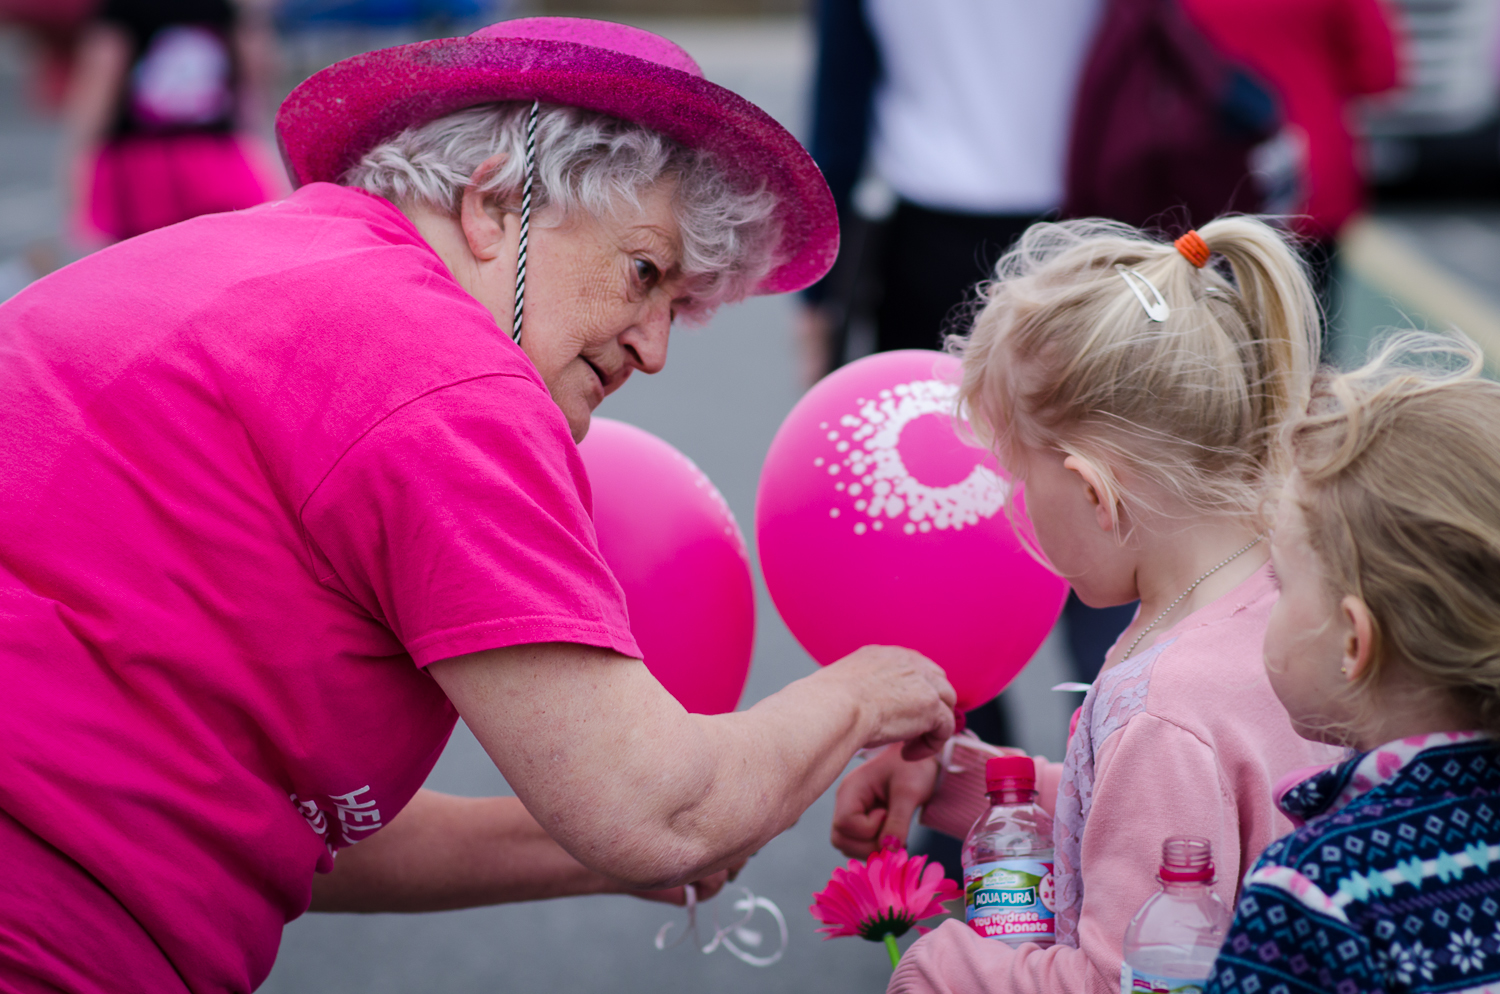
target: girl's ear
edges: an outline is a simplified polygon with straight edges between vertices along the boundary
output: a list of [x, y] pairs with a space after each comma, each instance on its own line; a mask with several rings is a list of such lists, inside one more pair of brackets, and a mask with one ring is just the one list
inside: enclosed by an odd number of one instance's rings
[[506, 161], [507, 155], [502, 152], [489, 157], [476, 168], [464, 192], [460, 209], [460, 223], [471, 253], [480, 261], [491, 261], [499, 256], [506, 239], [506, 226], [512, 215], [497, 210], [490, 202], [490, 196], [481, 192], [479, 188], [486, 178]]
[[1091, 461], [1070, 454], [1064, 461], [1064, 468], [1078, 475], [1085, 490], [1087, 499], [1093, 507], [1099, 527], [1106, 532], [1114, 532], [1118, 525], [1118, 515], [1114, 506], [1110, 490], [1105, 484], [1102, 475]]
[[1367, 606], [1360, 598], [1350, 595], [1340, 601], [1340, 613], [1345, 629], [1343, 656], [1340, 672], [1351, 682], [1360, 679], [1365, 676], [1373, 660], [1373, 646], [1374, 628], [1372, 616]]

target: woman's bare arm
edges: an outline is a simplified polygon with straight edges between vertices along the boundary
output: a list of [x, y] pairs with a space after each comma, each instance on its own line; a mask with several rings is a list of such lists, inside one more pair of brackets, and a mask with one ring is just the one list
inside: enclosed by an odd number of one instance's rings
[[930, 753], [952, 732], [954, 694], [939, 668], [913, 651], [871, 646], [788, 686], [747, 711], [717, 716], [689, 715], [637, 661], [609, 651], [570, 644], [514, 646], [441, 661], [427, 667], [541, 827], [584, 865], [644, 888], [674, 885], [735, 864], [791, 825], [834, 780], [859, 748], [907, 740], [911, 757]]
[[[356, 846], [340, 850], [332, 873], [315, 877], [311, 910], [326, 912], [427, 912], [588, 894], [628, 892], [628, 885], [583, 867], [543, 831], [516, 797], [467, 798], [421, 790], [391, 823]], [[729, 874], [721, 872], [698, 882], [699, 897], [706, 900], [720, 889]], [[636, 896], [682, 904], [681, 888]]]

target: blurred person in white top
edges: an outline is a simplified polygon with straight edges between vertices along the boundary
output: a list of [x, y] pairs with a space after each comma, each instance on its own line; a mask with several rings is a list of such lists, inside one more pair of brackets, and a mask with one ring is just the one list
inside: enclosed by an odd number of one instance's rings
[[[810, 149], [830, 182], [846, 231], [846, 248], [834, 273], [806, 293], [802, 325], [808, 383], [844, 360], [840, 333], [862, 308], [875, 328], [875, 350], [939, 347], [944, 321], [1026, 226], [1059, 208], [1063, 193], [1064, 165], [1075, 87], [1099, 13], [1100, 0], [923, 0], [819, 0], [816, 11], [820, 42]], [[862, 220], [886, 221], [877, 238], [870, 238]]]
[[[978, 282], [989, 277], [998, 258], [1029, 225], [1059, 210], [1063, 199], [1066, 157], [1076, 88], [1101, 13], [1103, 0], [817, 0], [819, 43], [810, 149], [828, 180], [840, 212], [843, 240], [835, 270], [804, 293], [799, 326], [805, 383], [810, 384], [860, 351], [862, 334], [877, 351], [911, 348], [937, 349]], [[1078, 680], [1093, 680], [1109, 645], [1132, 618], [1134, 604], [1098, 611], [1070, 601], [1066, 628]], [[1004, 701], [998, 699], [969, 713], [968, 726], [990, 743], [1014, 743]], [[957, 868], [957, 845], [934, 835], [917, 845]]]

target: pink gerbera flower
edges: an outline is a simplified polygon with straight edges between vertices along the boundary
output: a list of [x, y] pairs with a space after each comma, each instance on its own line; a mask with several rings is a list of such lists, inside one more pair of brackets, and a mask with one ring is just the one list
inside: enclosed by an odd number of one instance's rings
[[[879, 848], [864, 862], [851, 860], [846, 868], [835, 869], [827, 888], [815, 894], [810, 913], [824, 923], [825, 938], [856, 935], [871, 941], [885, 942], [894, 968], [900, 957], [894, 940], [911, 929], [918, 921], [944, 913], [942, 902], [959, 897], [961, 892], [937, 864], [928, 865], [927, 856], [909, 857], [902, 843], [892, 835], [884, 837]], [[928, 931], [918, 925], [918, 932]]]

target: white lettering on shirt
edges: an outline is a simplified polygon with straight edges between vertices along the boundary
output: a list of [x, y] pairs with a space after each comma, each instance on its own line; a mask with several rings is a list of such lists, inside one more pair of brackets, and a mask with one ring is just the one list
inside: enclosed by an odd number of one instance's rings
[[[349, 845], [357, 843], [368, 833], [383, 827], [380, 812], [375, 799], [356, 800], [371, 790], [367, 785], [346, 794], [329, 796], [336, 808], [343, 839]], [[357, 835], [350, 833], [362, 833]]]
[[294, 793], [289, 795], [289, 799], [302, 815], [313, 831], [321, 837], [326, 837], [328, 830], [327, 818], [314, 800], [299, 801], [298, 796]]

